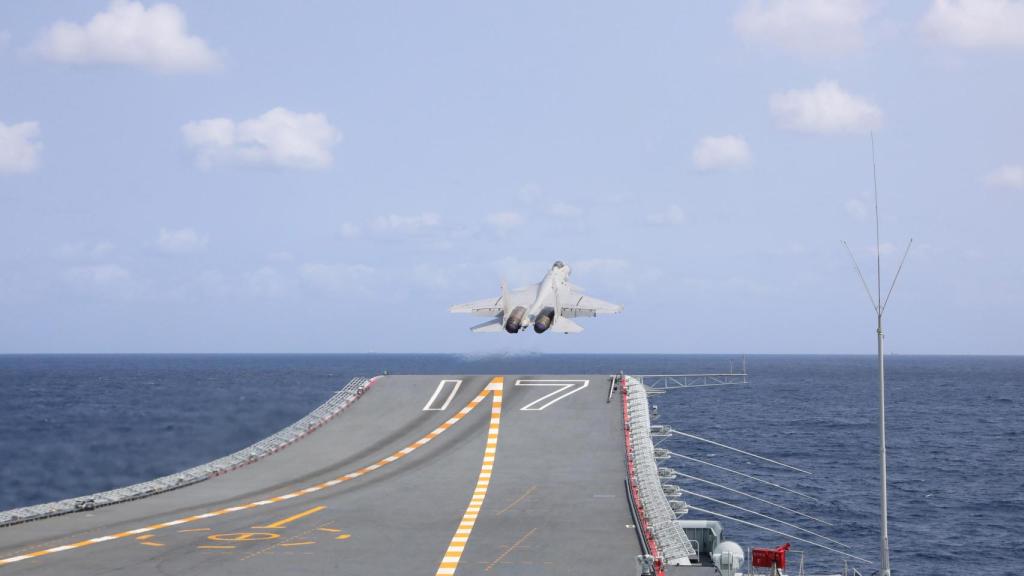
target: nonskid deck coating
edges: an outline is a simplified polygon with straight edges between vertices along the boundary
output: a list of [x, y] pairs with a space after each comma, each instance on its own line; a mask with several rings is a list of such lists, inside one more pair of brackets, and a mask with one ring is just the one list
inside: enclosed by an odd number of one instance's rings
[[50, 549], [55, 552], [0, 566], [0, 574], [428, 574], [633, 574], [638, 549], [622, 484], [625, 473], [620, 398], [607, 403], [608, 376], [386, 376], [344, 414], [298, 444], [247, 468], [180, 490], [121, 505], [0, 529], [0, 560]]

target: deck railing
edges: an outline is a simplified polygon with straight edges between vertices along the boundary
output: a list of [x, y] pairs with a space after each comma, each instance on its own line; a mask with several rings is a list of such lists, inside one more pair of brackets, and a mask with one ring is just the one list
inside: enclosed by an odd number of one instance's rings
[[651, 433], [649, 408], [645, 386], [638, 379], [627, 376], [624, 392], [628, 395], [628, 422], [635, 478], [633, 479], [638, 489], [640, 504], [656, 543], [658, 552], [664, 564], [675, 564], [696, 556], [696, 552], [685, 533], [676, 523], [676, 514], [666, 496], [659, 475]]

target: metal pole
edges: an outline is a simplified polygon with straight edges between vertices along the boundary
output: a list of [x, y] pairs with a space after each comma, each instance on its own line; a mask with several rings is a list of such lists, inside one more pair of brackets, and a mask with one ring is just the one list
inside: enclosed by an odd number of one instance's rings
[[[891, 576], [889, 558], [888, 530], [887, 521], [887, 482], [885, 404], [883, 327], [882, 318], [888, 297], [883, 301], [881, 297], [880, 236], [880, 224], [877, 179], [877, 170], [875, 160], [875, 146], [872, 132], [871, 137], [873, 182], [875, 207], [876, 242], [877, 299], [875, 308], [877, 313], [877, 333], [879, 372], [879, 383], [880, 397], [879, 401], [880, 455], [880, 472], [881, 494], [880, 512], [881, 518], [881, 535], [880, 576]], [[893, 287], [899, 274], [899, 269], [893, 281]]]
[[880, 463], [881, 501], [880, 505], [881, 525], [881, 539], [880, 576], [891, 576], [889, 559], [887, 489], [886, 433], [885, 412], [885, 384], [884, 351], [883, 343], [884, 337], [881, 310], [878, 314], [877, 336], [879, 369], [879, 381], [880, 399], [879, 403], [880, 455]]

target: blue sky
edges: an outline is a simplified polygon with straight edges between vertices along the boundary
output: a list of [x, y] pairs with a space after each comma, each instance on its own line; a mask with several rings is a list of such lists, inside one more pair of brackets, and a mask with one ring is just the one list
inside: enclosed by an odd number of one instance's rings
[[[888, 348], [899, 353], [1023, 354], [1024, 134], [1024, 1], [991, 0], [917, 2], [776, 0], [759, 2], [545, 3], [337, 3], [268, 4], [247, 2], [0, 3], [0, 352], [487, 352], [869, 353], [874, 348], [872, 313], [840, 241], [847, 240], [865, 266], [872, 258], [870, 130], [875, 132], [882, 206], [883, 266], [889, 276], [908, 237], [916, 243], [888, 313]], [[574, 281], [596, 296], [626, 305], [622, 315], [587, 321], [582, 335], [472, 335], [472, 318], [447, 314], [447, 305], [496, 294], [502, 276], [514, 284], [536, 281], [556, 258], [574, 266]]]

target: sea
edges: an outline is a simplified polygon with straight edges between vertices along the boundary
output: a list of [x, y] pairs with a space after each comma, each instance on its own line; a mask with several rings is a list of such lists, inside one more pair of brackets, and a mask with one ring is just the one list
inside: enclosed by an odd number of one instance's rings
[[[683, 435], [662, 439], [660, 446], [807, 494], [797, 495], [712, 466], [674, 458], [665, 464], [707, 481], [740, 490], [825, 521], [819, 523], [704, 482], [678, 481], [689, 504], [736, 519], [721, 519], [728, 538], [747, 546], [772, 547], [791, 542], [790, 564], [796, 566], [803, 555], [808, 573], [841, 573], [844, 557], [793, 537], [801, 538], [875, 561], [879, 554], [878, 362], [874, 356], [782, 355], [438, 355], [434, 354], [176, 355], [0, 355], [0, 510], [88, 494], [161, 476], [218, 458], [269, 435], [305, 415], [354, 377], [388, 373], [561, 374], [670, 374], [739, 371], [745, 364], [750, 383], [742, 385], [678, 389], [650, 398], [658, 408], [658, 424], [806, 469], [807, 475]], [[1021, 574], [1024, 548], [1024, 356], [891, 356], [886, 357], [890, 539], [892, 567], [897, 575]], [[837, 545], [789, 526], [797, 525], [842, 543]], [[879, 565], [850, 562], [866, 576]]]

